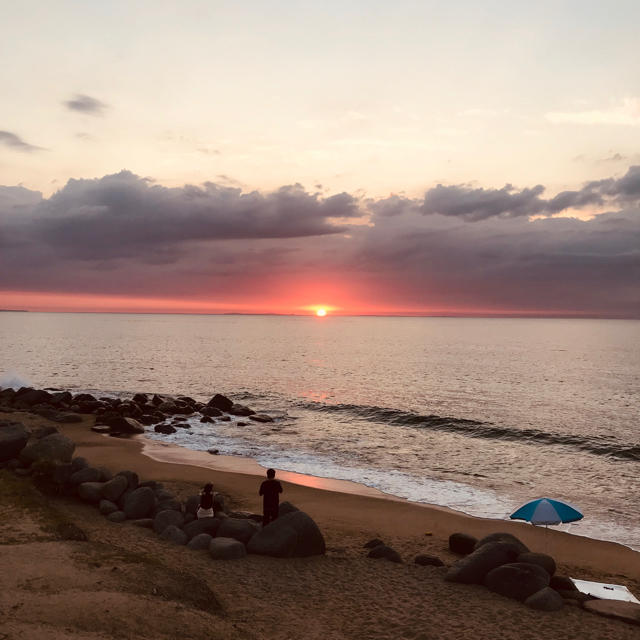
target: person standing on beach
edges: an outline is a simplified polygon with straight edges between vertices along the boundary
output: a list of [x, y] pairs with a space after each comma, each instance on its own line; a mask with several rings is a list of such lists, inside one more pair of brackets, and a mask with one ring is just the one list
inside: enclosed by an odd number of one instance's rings
[[209, 517], [214, 517], [214, 503], [213, 486], [211, 483], [207, 483], [204, 487], [200, 495], [200, 500], [199, 507], [196, 514], [197, 519]]
[[263, 481], [260, 487], [259, 495], [263, 496], [263, 527], [278, 518], [279, 504], [279, 494], [284, 491], [279, 481], [275, 479], [275, 469], [267, 469], [267, 480]]

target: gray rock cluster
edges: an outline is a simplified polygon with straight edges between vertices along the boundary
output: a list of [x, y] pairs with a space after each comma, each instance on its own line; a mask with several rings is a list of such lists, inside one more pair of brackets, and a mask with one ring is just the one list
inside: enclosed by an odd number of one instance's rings
[[569, 578], [555, 576], [556, 564], [553, 558], [545, 554], [531, 552], [518, 538], [509, 533], [495, 533], [478, 540], [468, 534], [454, 533], [449, 537], [449, 547], [452, 552], [465, 556], [448, 569], [444, 579], [451, 582], [471, 584], [483, 584], [492, 591], [507, 597], [521, 601], [531, 608], [544, 611], [554, 611], [562, 608], [565, 599], [579, 600], [574, 594], [579, 593]]
[[[117, 436], [145, 433], [145, 426], [153, 426], [155, 432], [163, 434], [174, 434], [177, 429], [189, 427], [185, 420], [199, 416], [201, 422], [230, 422], [232, 418], [242, 417], [261, 423], [273, 422], [273, 418], [266, 414], [259, 413], [248, 407], [234, 402], [224, 395], [216, 394], [206, 403], [200, 402], [188, 396], [173, 397], [155, 394], [137, 393], [130, 399], [99, 397], [87, 393], [73, 394], [68, 391], [43, 390], [24, 387], [16, 391], [10, 388], [0, 390], [0, 411], [27, 411], [59, 423], [68, 423], [82, 421], [81, 414], [94, 415], [96, 419], [95, 431]], [[247, 422], [236, 421], [236, 425], [247, 426]]]
[[32, 434], [19, 423], [0, 421], [0, 465], [13, 470], [20, 475], [31, 475], [40, 490], [50, 495], [74, 496], [93, 506], [110, 521], [115, 523], [128, 522], [151, 529], [162, 538], [172, 543], [198, 550], [207, 549], [214, 559], [237, 559], [249, 553], [278, 557], [303, 557], [324, 554], [326, 549], [322, 533], [312, 518], [289, 503], [283, 502], [280, 517], [265, 527], [260, 524], [261, 517], [257, 514], [241, 512], [225, 513], [223, 497], [219, 494], [214, 495], [214, 517], [195, 519], [200, 497], [194, 494], [183, 501], [166, 490], [162, 484], [154, 481], [141, 482], [136, 472], [126, 470], [113, 474], [107, 469], [92, 466], [84, 458], [72, 456], [76, 446], [72, 440], [54, 430], [37, 430]]

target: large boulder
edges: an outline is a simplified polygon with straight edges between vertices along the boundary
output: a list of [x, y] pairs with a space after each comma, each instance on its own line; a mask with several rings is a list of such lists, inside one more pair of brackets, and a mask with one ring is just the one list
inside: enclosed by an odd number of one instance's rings
[[190, 539], [202, 533], [206, 533], [214, 537], [217, 533], [221, 523], [221, 519], [210, 517], [195, 520], [184, 525], [183, 529], [187, 535], [188, 538]]
[[173, 526], [181, 528], [184, 522], [184, 517], [181, 512], [173, 510], [163, 510], [156, 514], [154, 519], [153, 528], [156, 533], [160, 534], [169, 526]]
[[27, 409], [35, 405], [46, 403], [50, 401], [52, 395], [48, 392], [43, 390], [30, 389], [16, 397], [13, 403], [16, 409]]
[[463, 533], [452, 533], [449, 538], [449, 549], [454, 553], [461, 555], [468, 555], [474, 551], [478, 540], [473, 536]]
[[558, 592], [549, 587], [545, 587], [527, 598], [524, 603], [531, 608], [536, 610], [547, 611], [555, 611], [559, 610], [563, 607], [564, 603], [563, 599]]
[[549, 585], [550, 577], [546, 570], [537, 564], [519, 563], [512, 563], [500, 566], [492, 570], [485, 576], [484, 583], [490, 590], [504, 596], [524, 602], [532, 595]]
[[518, 549], [509, 543], [489, 542], [458, 561], [450, 568], [445, 576], [445, 580], [452, 582], [472, 584], [481, 584], [488, 573], [492, 570], [502, 565], [514, 562], [519, 554]]
[[127, 478], [121, 475], [116, 475], [116, 476], [104, 484], [102, 491], [104, 498], [115, 503], [128, 488], [128, 482]]
[[421, 566], [431, 566], [440, 567], [445, 565], [439, 557], [426, 554], [420, 554], [415, 557], [414, 563]]
[[517, 537], [510, 533], [504, 532], [497, 532], [486, 536], [478, 541], [475, 546], [475, 550], [489, 543], [494, 542], [509, 543], [515, 546], [519, 551], [519, 553], [525, 553], [530, 551]]
[[301, 511], [295, 511], [282, 516], [269, 524], [251, 538], [247, 546], [249, 553], [279, 557], [304, 557], [324, 554], [326, 550], [325, 542], [321, 532], [317, 525], [310, 516]]
[[244, 405], [234, 403], [230, 409], [229, 408], [229, 413], [236, 416], [240, 416], [247, 417], [257, 413], [250, 408]]
[[102, 491], [103, 483], [99, 482], [85, 482], [77, 486], [77, 492], [79, 497], [84, 501], [94, 504], [99, 504], [102, 498]]
[[75, 445], [73, 441], [67, 437], [59, 433], [55, 433], [27, 445], [20, 453], [20, 459], [24, 462], [31, 463], [39, 461], [64, 462], [70, 462], [75, 449]]
[[152, 489], [148, 487], [141, 487], [132, 491], [127, 497], [125, 501], [123, 510], [128, 519], [139, 519], [148, 517], [155, 508], [155, 495]]
[[223, 519], [217, 532], [217, 536], [236, 539], [246, 545], [250, 540], [258, 531], [258, 525], [254, 522], [248, 519], [227, 518]]
[[266, 414], [251, 414], [249, 417], [250, 420], [261, 423], [269, 423], [274, 421], [274, 419], [270, 416]]
[[139, 478], [137, 473], [129, 470], [124, 470], [117, 473], [116, 476], [122, 476], [126, 478], [128, 483], [128, 489], [133, 490], [137, 489], [139, 484]]
[[210, 543], [209, 550], [210, 555], [215, 559], [238, 559], [244, 557], [247, 552], [244, 544], [239, 541], [232, 538], [218, 537], [212, 539]]
[[103, 499], [99, 502], [98, 506], [100, 513], [106, 516], [113, 512], [118, 511], [118, 506], [112, 502], [108, 500]]
[[88, 482], [101, 482], [103, 479], [101, 470], [93, 467], [86, 467], [73, 473], [70, 478], [70, 483], [73, 485], [79, 485]]
[[193, 550], [208, 550], [210, 546], [211, 541], [213, 540], [212, 536], [206, 533], [202, 533], [195, 536], [188, 542], [187, 547]]
[[215, 394], [209, 401], [206, 406], [213, 407], [225, 412], [229, 412], [232, 407], [234, 403], [230, 399], [223, 395], [219, 394]]
[[157, 424], [154, 428], [154, 432], [163, 434], [168, 435], [172, 434], [176, 432], [176, 430], [172, 425], [166, 424]]
[[24, 426], [18, 423], [4, 420], [0, 422], [0, 463], [17, 457], [27, 444], [29, 437], [29, 433]]
[[194, 515], [196, 514], [199, 507], [200, 501], [200, 495], [191, 495], [186, 499], [185, 506], [185, 513], [190, 513]]
[[537, 564], [547, 571], [550, 577], [556, 573], [556, 562], [552, 557], [546, 554], [533, 552], [527, 552], [519, 555], [517, 559], [517, 563], [522, 563]]
[[129, 434], [142, 434], [146, 432], [143, 425], [135, 419], [131, 417], [117, 416], [103, 419], [104, 424], [108, 425], [112, 432], [115, 432]]
[[205, 406], [201, 408], [200, 412], [203, 416], [212, 418], [215, 417], [219, 417], [223, 415], [222, 411], [216, 407], [210, 406]]
[[187, 537], [185, 533], [178, 527], [174, 525], [169, 525], [160, 533], [160, 537], [163, 539], [178, 545], [187, 545]]

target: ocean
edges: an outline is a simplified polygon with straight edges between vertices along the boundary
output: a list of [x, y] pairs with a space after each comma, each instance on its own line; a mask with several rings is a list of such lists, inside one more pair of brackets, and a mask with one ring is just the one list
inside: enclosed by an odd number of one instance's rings
[[558, 527], [572, 533], [618, 542], [640, 550], [640, 525], [637, 518], [637, 491], [640, 466], [640, 320], [371, 317], [229, 316], [119, 314], [0, 313], [0, 387], [18, 383], [127, 397], [136, 392], [188, 395], [204, 402], [217, 392], [276, 418], [274, 423], [238, 425], [237, 421], [204, 424], [195, 419], [172, 435], [155, 434], [150, 426], [147, 437], [199, 450], [215, 448], [222, 454], [250, 457], [265, 466], [324, 477], [355, 481], [413, 501], [446, 506], [476, 516], [504, 518], [526, 500], [544, 496], [563, 499], [579, 507], [585, 515], [583, 521]]

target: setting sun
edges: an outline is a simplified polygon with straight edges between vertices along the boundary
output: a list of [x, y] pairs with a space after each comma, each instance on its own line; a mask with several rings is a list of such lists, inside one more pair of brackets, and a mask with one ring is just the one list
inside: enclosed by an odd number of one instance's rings
[[326, 316], [327, 312], [326, 309], [322, 308], [320, 308], [316, 310], [316, 314], [318, 317], [322, 317]]

